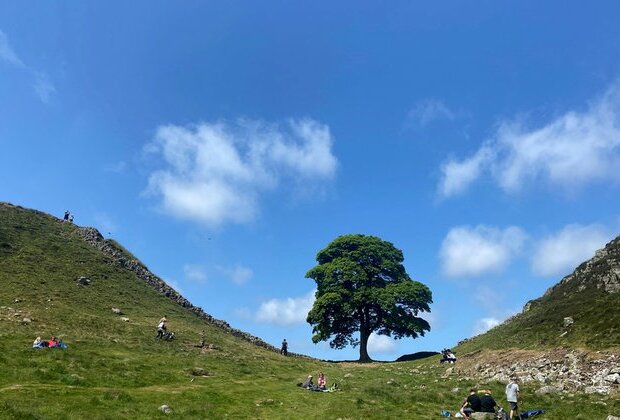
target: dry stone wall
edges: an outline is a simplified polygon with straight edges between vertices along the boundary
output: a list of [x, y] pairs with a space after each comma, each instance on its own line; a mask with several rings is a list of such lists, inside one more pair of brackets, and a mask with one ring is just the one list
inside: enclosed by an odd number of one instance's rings
[[[81, 238], [93, 247], [99, 250], [109, 257], [118, 266], [129, 270], [135, 274], [137, 278], [154, 288], [157, 292], [165, 296], [174, 302], [192, 312], [215, 326], [224, 330], [232, 335], [240, 338], [258, 346], [274, 351], [280, 351], [277, 348], [257, 337], [232, 327], [226, 322], [215, 318], [205, 312], [202, 308], [195, 306], [157, 276], [152, 273], [141, 263], [135, 259], [129, 258], [127, 254], [112, 241], [104, 239], [98, 230], [92, 227], [78, 227], [78, 231]], [[289, 355], [296, 356], [301, 356], [290, 352]]]

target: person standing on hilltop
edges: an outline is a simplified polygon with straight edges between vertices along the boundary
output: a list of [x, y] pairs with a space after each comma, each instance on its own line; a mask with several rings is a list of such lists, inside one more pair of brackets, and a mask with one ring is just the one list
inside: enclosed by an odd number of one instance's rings
[[63, 219], [64, 221], [68, 221], [69, 219], [70, 213], [67, 209], [64, 214], [64, 218]]
[[284, 339], [281, 345], [281, 348], [280, 353], [285, 356], [287, 356], [288, 352], [288, 344], [286, 340], [287, 339]]
[[518, 419], [520, 416], [518, 410], [518, 405], [519, 395], [520, 391], [517, 378], [513, 376], [510, 383], [506, 387], [505, 391], [508, 402], [510, 406], [510, 419], [512, 420], [515, 415]]

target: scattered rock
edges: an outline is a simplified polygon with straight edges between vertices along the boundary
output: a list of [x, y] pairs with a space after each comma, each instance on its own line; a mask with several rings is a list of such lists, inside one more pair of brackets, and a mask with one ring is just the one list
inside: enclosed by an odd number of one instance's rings
[[172, 410], [169, 406], [164, 404], [165, 405], [163, 405], [159, 407], [159, 411], [160, 411], [166, 414], [170, 414], [172, 411]]
[[620, 420], [620, 417], [611, 415], [607, 415], [609, 416], [605, 419], [608, 420]]
[[563, 321], [563, 325], [564, 327], [568, 327], [575, 323], [573, 317], [564, 317]]
[[14, 303], [20, 303], [21, 301], [21, 299], [17, 298], [14, 300]]
[[130, 320], [129, 318], [125, 317], [121, 317], [120, 320], [124, 322], [129, 322]]
[[561, 388], [554, 386], [548, 385], [542, 387], [535, 391], [535, 393], [539, 395], [550, 394], [557, 394], [561, 392], [562, 392]]
[[199, 367], [194, 367], [190, 369], [189, 372], [192, 376], [208, 376], [208, 372], [204, 369]]
[[112, 308], [112, 312], [118, 315], [122, 315], [123, 314], [121, 310], [118, 308]]
[[89, 285], [91, 282], [91, 280], [86, 277], [82, 276], [80, 276], [77, 281], [78, 284], [85, 286]]
[[26, 317], [22, 319], [22, 323], [26, 324], [30, 324], [32, 321], [32, 319], [27, 317]]
[[354, 376], [350, 373], [346, 373], [344, 376], [344, 378], [349, 378]]

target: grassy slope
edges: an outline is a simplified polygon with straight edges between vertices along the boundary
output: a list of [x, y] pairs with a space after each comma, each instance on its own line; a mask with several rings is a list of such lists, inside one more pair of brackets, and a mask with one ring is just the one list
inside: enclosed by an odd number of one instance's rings
[[[442, 378], [445, 367], [438, 365], [436, 358], [413, 362], [361, 365], [346, 363], [331, 363], [299, 358], [286, 358], [226, 334], [158, 294], [127, 271], [110, 264], [105, 256], [87, 245], [77, 237], [74, 227], [42, 213], [0, 204], [0, 380], [0, 418], [155, 418], [163, 415], [157, 409], [162, 403], [171, 406], [175, 417], [186, 418], [435, 418], [441, 409], [455, 409], [470, 384], [453, 377]], [[607, 399], [607, 406], [599, 404], [600, 396], [537, 397], [531, 396], [526, 406], [554, 408], [546, 418], [567, 418], [576, 404], [583, 406], [582, 418], [603, 418], [608, 414], [620, 412], [619, 400]], [[330, 382], [337, 379], [342, 390], [334, 393], [312, 393], [295, 387], [306, 375], [324, 370]], [[70, 345], [69, 350], [33, 350], [29, 346], [36, 335], [44, 336], [59, 335]], [[180, 337], [175, 343], [154, 340], [154, 323], [164, 314], [168, 315], [171, 327]], [[202, 329], [217, 349], [204, 353], [193, 347]], [[114, 307], [121, 308], [131, 322], [124, 322], [110, 310]], [[76, 278], [87, 275], [92, 281], [90, 286], [77, 286]], [[193, 376], [189, 371], [195, 367], [203, 368], [209, 376]], [[489, 384], [500, 396], [503, 384]], [[33, 323], [25, 324], [20, 320], [28, 315]], [[526, 394], [534, 390], [525, 386]]]

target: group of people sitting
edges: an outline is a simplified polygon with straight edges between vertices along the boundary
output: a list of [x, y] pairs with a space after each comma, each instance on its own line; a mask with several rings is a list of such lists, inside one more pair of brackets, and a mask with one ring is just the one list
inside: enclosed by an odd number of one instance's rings
[[477, 388], [471, 388], [470, 393], [463, 403], [460, 410], [461, 415], [468, 420], [472, 413], [476, 412], [491, 413], [495, 413], [495, 407], [499, 407], [497, 403], [491, 395], [491, 391], [487, 389], [479, 391], [484, 395], [480, 396], [479, 397]]
[[298, 386], [308, 390], [320, 392], [329, 392], [337, 390], [337, 384], [332, 385], [328, 390], [327, 386], [327, 382], [324, 373], [320, 372], [318, 378], [316, 385], [313, 381], [313, 376], [309, 375], [303, 383], [299, 383]]
[[60, 340], [53, 336], [50, 340], [42, 340], [41, 337], [37, 337], [34, 341], [32, 346], [34, 349], [49, 348], [57, 348], [66, 349], [69, 347], [64, 343], [63, 343], [61, 338]]
[[453, 352], [449, 349], [446, 348], [441, 351], [442, 357], [442, 358], [439, 363], [451, 363], [451, 364], [455, 363], [457, 359]]

